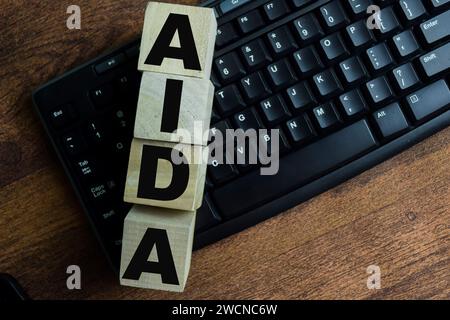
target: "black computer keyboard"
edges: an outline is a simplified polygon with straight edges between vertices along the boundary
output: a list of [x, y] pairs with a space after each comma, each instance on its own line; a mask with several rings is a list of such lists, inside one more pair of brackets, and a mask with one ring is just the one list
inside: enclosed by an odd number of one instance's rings
[[[400, 1], [338, 0], [224, 0], [208, 1], [203, 5], [215, 8], [219, 24], [212, 80], [217, 89], [211, 126], [222, 132], [228, 128], [280, 128], [280, 147], [282, 152], [279, 171], [275, 176], [261, 176], [256, 166], [228, 165], [209, 166], [204, 202], [198, 213], [194, 247], [198, 248], [216, 241], [277, 214], [352, 177], [440, 130], [450, 124], [450, 92], [449, 87], [450, 45], [449, 41], [450, 21], [449, 0], [404, 0]], [[131, 206], [122, 201], [140, 77], [137, 67], [139, 39], [132, 43], [87, 63], [38, 89], [34, 94], [35, 105], [55, 149], [101, 243], [116, 268], [119, 264], [123, 220]], [[380, 29], [368, 30], [366, 9], [372, 3], [382, 8]]]

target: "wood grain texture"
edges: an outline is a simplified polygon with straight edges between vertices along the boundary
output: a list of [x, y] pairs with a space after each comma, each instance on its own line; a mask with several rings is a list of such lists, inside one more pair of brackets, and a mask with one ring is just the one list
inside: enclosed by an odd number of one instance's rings
[[[121, 259], [120, 276], [120, 283], [125, 286], [129, 286], [142, 288], [178, 292], [183, 292], [189, 273], [191, 261], [194, 232], [196, 216], [196, 212], [166, 209], [155, 207], [143, 206], [135, 205], [130, 211], [125, 219]], [[164, 279], [161, 274], [155, 273], [143, 272], [138, 279], [127, 279], [126, 273], [131, 263], [137, 263], [132, 261], [148, 229], [154, 229], [163, 230], [167, 237], [168, 245], [168, 249], [166, 253], [162, 252], [166, 248], [160, 240], [154, 244], [148, 257], [148, 261], [168, 264], [172, 264], [168, 259], [162, 262], [163, 257], [170, 256], [171, 261], [173, 258], [174, 273], [176, 280]]]
[[[134, 132], [134, 137], [148, 140], [165, 141], [206, 146], [208, 142], [208, 134], [210, 125], [214, 94], [214, 86], [210, 80], [148, 72], [144, 72], [142, 77], [139, 95]], [[175, 94], [169, 90], [166, 90], [168, 80], [178, 81], [182, 81], [181, 93], [177, 126], [177, 130], [173, 132], [163, 132], [161, 129], [165, 99], [170, 99], [167, 95]], [[177, 113], [173, 111], [176, 106], [167, 104], [168, 111], [166, 113], [169, 117]]]
[[[134, 138], [132, 142], [128, 167], [124, 196], [124, 200], [129, 203], [191, 211], [195, 211], [201, 206], [203, 197], [205, 184], [207, 165], [206, 161], [201, 160], [206, 153], [207, 147], [166, 142], [153, 141]], [[143, 160], [144, 147], [150, 147], [163, 148], [173, 152], [181, 153], [183, 157], [181, 161], [185, 161], [189, 167], [187, 186], [181, 189], [182, 191], [181, 195], [176, 198], [167, 200], [162, 200], [153, 196], [141, 197], [139, 191], [141, 180], [141, 175], [145, 179], [156, 171], [155, 182], [154, 187], [158, 189], [167, 189], [172, 187], [172, 182], [175, 186], [184, 182], [179, 180], [173, 162], [166, 159], [158, 159], [156, 168], [153, 168], [154, 164], [145, 162]], [[147, 168], [151, 168], [147, 174], [141, 171]]]
[[[138, 67], [139, 70], [169, 74], [174, 74], [205, 79], [209, 79], [211, 75], [212, 62], [214, 51], [217, 28], [217, 23], [214, 12], [211, 8], [207, 8], [190, 6], [175, 6], [169, 3], [157, 2], [149, 2], [145, 14], [145, 18], [143, 30]], [[187, 68], [184, 61], [179, 59], [165, 58], [160, 65], [145, 63], [158, 37], [165, 26], [168, 19], [171, 14], [175, 14], [188, 16], [200, 68]], [[177, 32], [170, 44], [171, 47], [180, 47], [179, 31]]]
[[[65, 26], [67, 3], [56, 1], [0, 1], [0, 154], [0, 271], [12, 273], [23, 285], [32, 298], [89, 299], [165, 299], [237, 299], [242, 298], [279, 299], [371, 299], [450, 298], [449, 274], [450, 258], [449, 232], [450, 204], [450, 127], [388, 161], [325, 193], [270, 220], [194, 253], [186, 289], [183, 294], [169, 293], [121, 287], [115, 275], [111, 272], [65, 177], [50, 148], [31, 105], [31, 91], [39, 85], [114, 46], [118, 46], [136, 37], [142, 28], [141, 21], [146, 1], [79, 0], [83, 18], [81, 31], [68, 31]], [[82, 267], [82, 291], [66, 290], [66, 267], [72, 263]], [[366, 268], [373, 264], [379, 265], [382, 273], [382, 290], [368, 290]]]

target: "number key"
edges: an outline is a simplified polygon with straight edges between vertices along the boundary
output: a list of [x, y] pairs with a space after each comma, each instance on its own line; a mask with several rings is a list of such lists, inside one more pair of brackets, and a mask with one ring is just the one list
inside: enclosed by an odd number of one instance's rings
[[221, 79], [224, 83], [228, 83], [236, 80], [240, 78], [245, 75], [245, 71], [239, 59], [238, 55], [234, 51], [227, 54], [215, 60], [215, 64]]
[[243, 55], [245, 63], [250, 70], [256, 69], [272, 61], [269, 53], [261, 39], [257, 39], [241, 47], [241, 51]]

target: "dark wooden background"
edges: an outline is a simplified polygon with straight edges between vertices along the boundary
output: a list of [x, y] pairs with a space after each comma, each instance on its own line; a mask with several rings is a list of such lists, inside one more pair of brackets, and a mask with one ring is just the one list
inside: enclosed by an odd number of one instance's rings
[[[189, 280], [184, 294], [177, 294], [120, 287], [117, 278], [112, 274], [62, 170], [48, 143], [37, 117], [32, 110], [31, 91], [49, 80], [115, 46], [119, 46], [136, 37], [141, 29], [146, 0], [82, 0], [74, 1], [0, 0], [0, 272], [10, 272], [21, 282], [31, 297], [37, 299], [49, 298], [70, 299], [86, 298], [193, 299], [213, 298], [220, 299], [256, 298], [261, 299], [311, 299], [450, 298], [450, 258], [449, 242], [450, 206], [450, 128], [348, 182], [269, 221], [194, 253]], [[82, 291], [66, 290], [66, 267], [72, 263], [82, 267]], [[82, 29], [70, 31], [66, 27], [66, 9], [71, 4], [80, 5], [82, 12]], [[373, 264], [380, 266], [382, 273], [382, 289], [373, 291], [366, 288], [366, 268]], [[193, 4], [197, 1], [183, 1]]]

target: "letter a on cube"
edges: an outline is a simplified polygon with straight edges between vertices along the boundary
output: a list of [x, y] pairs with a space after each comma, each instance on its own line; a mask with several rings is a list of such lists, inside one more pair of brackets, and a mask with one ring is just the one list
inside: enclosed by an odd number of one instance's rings
[[203, 133], [209, 129], [214, 93], [214, 87], [210, 80], [148, 72], [144, 72], [142, 77], [134, 131], [134, 137], [149, 140], [166, 141], [207, 146], [208, 141], [208, 137]]
[[131, 146], [127, 177], [124, 195], [124, 201], [130, 203], [189, 211], [194, 211], [201, 206], [204, 189], [207, 163], [202, 159], [204, 147], [182, 144], [144, 140], [134, 138]]
[[213, 10], [208, 8], [151, 2], [147, 6], [145, 17], [138, 68], [141, 71], [147, 71], [208, 79], [210, 78], [217, 28], [217, 22]]
[[182, 292], [185, 286], [190, 267], [196, 212], [183, 211], [144, 206], [134, 206], [125, 218], [120, 271], [120, 281], [121, 285], [160, 290]]

